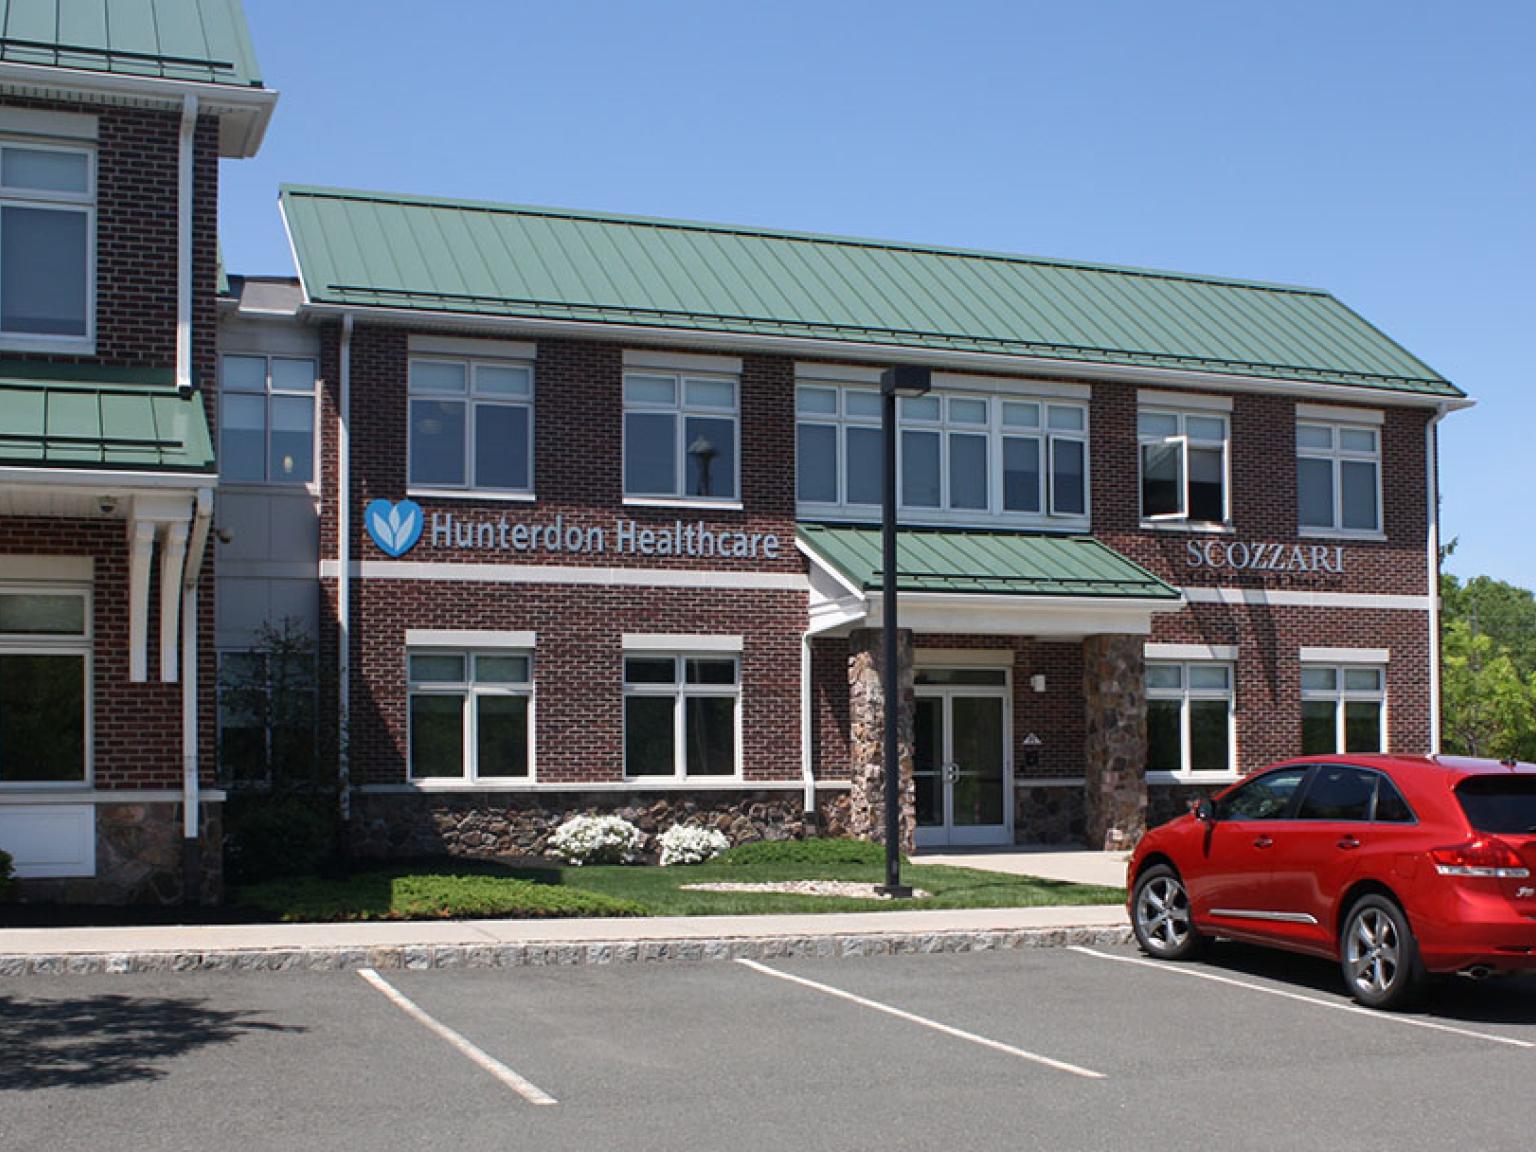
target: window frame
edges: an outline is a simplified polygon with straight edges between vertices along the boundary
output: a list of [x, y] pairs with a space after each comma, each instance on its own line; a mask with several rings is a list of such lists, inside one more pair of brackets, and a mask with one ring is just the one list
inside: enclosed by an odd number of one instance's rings
[[0, 595], [37, 595], [78, 597], [82, 600], [83, 628], [79, 634], [58, 634], [11, 632], [0, 632], [0, 655], [78, 655], [82, 661], [83, 691], [83, 755], [82, 776], [79, 780], [57, 781], [0, 780], [0, 793], [39, 791], [53, 792], [91, 789], [94, 785], [94, 664], [93, 590], [90, 586], [63, 582], [7, 581], [0, 584]]
[[[1366, 420], [1353, 421], [1345, 418], [1298, 415], [1295, 424], [1295, 449], [1297, 473], [1297, 497], [1296, 514], [1298, 535], [1304, 537], [1363, 539], [1385, 539], [1383, 492], [1382, 441], [1383, 426]], [[1373, 466], [1376, 522], [1372, 528], [1350, 528], [1343, 525], [1343, 467], [1345, 463], [1369, 463]], [[1302, 524], [1301, 462], [1308, 459], [1326, 461], [1330, 467], [1332, 490], [1331, 522], [1327, 525]], [[1341, 432], [1370, 432], [1375, 442], [1371, 452], [1343, 448]], [[1301, 436], [1303, 427], [1328, 429], [1330, 436], [1330, 447], [1324, 448], [1302, 445]]]
[[[1144, 528], [1175, 526], [1196, 528], [1227, 529], [1232, 528], [1232, 429], [1230, 412], [1211, 408], [1186, 408], [1173, 404], [1146, 404], [1137, 406], [1137, 485], [1139, 518]], [[1193, 440], [1186, 429], [1189, 418], [1219, 421], [1223, 428], [1221, 447], [1222, 516], [1221, 520], [1193, 519], [1190, 514], [1190, 459], [1191, 447], [1208, 449], [1214, 445], [1210, 440]], [[1159, 446], [1176, 446], [1179, 453], [1179, 511], [1168, 513], [1148, 513], [1146, 505], [1145, 448]], [[1176, 420], [1176, 432], [1166, 437], [1141, 432], [1141, 421], [1144, 416], [1170, 417]]]
[[[228, 484], [245, 487], [271, 487], [289, 491], [305, 489], [318, 493], [320, 480], [320, 389], [319, 360], [317, 356], [222, 349], [219, 354], [219, 379], [217, 413], [217, 451], [221, 462], [224, 455], [224, 403], [226, 395], [263, 397], [263, 475], [262, 479], [228, 478]], [[275, 398], [307, 398], [311, 404], [310, 445], [310, 478], [304, 481], [275, 479], [270, 475], [273, 422], [273, 402]], [[263, 391], [232, 387], [227, 384], [226, 362], [230, 357], [264, 360]], [[308, 362], [313, 368], [313, 383], [308, 391], [274, 387], [272, 369], [273, 360]]]
[[[742, 653], [733, 651], [681, 649], [665, 650], [630, 648], [621, 653], [621, 724], [623, 728], [621, 746], [623, 780], [630, 784], [665, 782], [741, 782], [744, 778], [744, 748], [742, 718]], [[687, 714], [686, 701], [691, 698], [730, 698], [734, 700], [733, 719], [733, 745], [734, 771], [730, 774], [706, 774], [690, 775], [687, 771]], [[673, 771], [669, 774], [635, 774], [630, 771], [627, 700], [632, 697], [667, 698], [673, 701]], [[674, 680], [670, 683], [630, 683], [624, 665], [630, 659], [671, 659], [674, 665]], [[734, 681], [728, 685], [687, 683], [687, 662], [692, 659], [734, 663]]]
[[[456, 786], [484, 790], [523, 788], [537, 783], [536, 676], [536, 652], [530, 647], [447, 647], [427, 645], [405, 647], [405, 673], [406, 783], [412, 785], [435, 787]], [[479, 710], [475, 703], [483, 697], [519, 697], [527, 699], [527, 773], [521, 776], [482, 776], [479, 771], [478, 754]], [[463, 702], [461, 740], [463, 773], [457, 775], [416, 775], [413, 768], [415, 735], [411, 717], [411, 701], [418, 696], [455, 697]], [[466, 678], [459, 681], [417, 681], [410, 670], [413, 656], [450, 656], [464, 659]], [[477, 662], [482, 657], [519, 657], [528, 660], [528, 680], [512, 683], [479, 681]]]
[[[423, 351], [407, 354], [406, 436], [407, 441], [406, 472], [408, 496], [441, 496], [459, 499], [530, 501], [536, 500], [536, 433], [538, 384], [535, 360], [510, 357], [473, 356]], [[415, 437], [413, 431], [412, 404], [418, 400], [461, 403], [465, 411], [462, 451], [464, 481], [460, 484], [414, 480]], [[479, 409], [487, 406], [524, 408], [527, 412], [527, 485], [520, 487], [483, 486], [476, 483], [476, 433]], [[514, 368], [527, 370], [529, 384], [527, 397], [509, 397], [503, 394], [479, 392], [476, 388], [478, 369], [483, 366], [494, 368]], [[424, 363], [462, 367], [465, 375], [465, 389], [457, 393], [416, 391], [415, 366]]]
[[[671, 506], [740, 509], [743, 505], [741, 481], [742, 474], [741, 379], [739, 374], [696, 369], [630, 366], [623, 369], [621, 383], [621, 493], [624, 504], [640, 506]], [[676, 451], [673, 462], [673, 489], [671, 493], [633, 493], [628, 490], [629, 417], [632, 413], [646, 415], [671, 415], [675, 421]], [[686, 428], [689, 417], [704, 419], [730, 419], [735, 441], [731, 494], [724, 496], [687, 495], [688, 461]], [[628, 396], [628, 382], [634, 377], [667, 378], [674, 383], [674, 399], [670, 404], [646, 401], [631, 401]], [[691, 381], [714, 384], [727, 383], [733, 388], [733, 402], [730, 409], [690, 404], [687, 399], [687, 384]]]
[[[1154, 667], [1177, 667], [1180, 672], [1180, 688], [1154, 688], [1148, 683], [1146, 692], [1149, 708], [1152, 701], [1175, 702], [1179, 705], [1179, 765], [1178, 769], [1146, 768], [1149, 780], [1208, 782], [1236, 779], [1238, 758], [1236, 712], [1236, 662], [1227, 660], [1171, 659], [1148, 658], [1145, 663], [1148, 670]], [[1192, 767], [1191, 701], [1224, 700], [1227, 706], [1227, 766], [1219, 769], [1196, 769]], [[1227, 686], [1225, 690], [1191, 688], [1189, 672], [1191, 668], [1223, 668], [1227, 674]]]
[[[1308, 702], [1330, 701], [1334, 706], [1334, 744], [1333, 749], [1302, 751], [1303, 756], [1383, 754], [1387, 752], [1389, 728], [1388, 703], [1388, 664], [1370, 662], [1306, 661], [1300, 664], [1301, 672], [1316, 669], [1326, 669], [1335, 672], [1335, 687], [1330, 690], [1305, 688], [1298, 674], [1299, 701], [1303, 706]], [[1348, 704], [1362, 702], [1379, 704], [1377, 747], [1367, 750], [1346, 750]], [[1345, 678], [1348, 671], [1374, 670], [1379, 676], [1379, 689], [1371, 690], [1345, 688]], [[1304, 716], [1298, 717], [1304, 728]]]
[[[945, 388], [918, 399], [937, 399], [941, 407], [936, 421], [907, 416], [905, 398], [897, 400], [896, 461], [898, 511], [904, 522], [916, 524], [1002, 524], [1076, 530], [1090, 526], [1092, 513], [1091, 414], [1088, 399], [1047, 393], [995, 392]], [[804, 377], [796, 382], [795, 420], [796, 434], [795, 484], [797, 516], [804, 519], [877, 520], [880, 514], [880, 503], [855, 503], [848, 500], [848, 441], [851, 428], [881, 430], [881, 416], [849, 413], [848, 395], [859, 393], [880, 397], [878, 387]], [[835, 501], [802, 500], [799, 495], [799, 430], [803, 426], [834, 427], [838, 452]], [[958, 435], [978, 436], [985, 440], [987, 500], [985, 507], [954, 507], [951, 492], [951, 438]], [[939, 505], [909, 505], [905, 499], [906, 433], [927, 432], [938, 436]], [[1009, 440], [1033, 440], [1038, 446], [1037, 511], [1006, 509], [1006, 471], [1005, 442]], [[1083, 511], [1060, 510], [1056, 471], [1057, 447], [1064, 440], [1082, 445]], [[986, 423], [969, 423], [951, 418], [950, 403], [954, 401], [979, 401], [986, 405]], [[800, 396], [809, 390], [836, 394], [836, 412], [802, 412]], [[1039, 418], [1033, 427], [1004, 423], [1004, 404], [1034, 405]], [[1051, 427], [1051, 408], [1070, 409], [1081, 415], [1081, 429]]]
[[[82, 213], [86, 221], [85, 303], [84, 332], [81, 336], [7, 331], [0, 329], [0, 347], [8, 351], [95, 354], [97, 334], [98, 217], [99, 213], [98, 150], [94, 142], [35, 138], [12, 134], [0, 135], [0, 154], [7, 148], [82, 155], [86, 158], [87, 191], [80, 193], [6, 187], [0, 182], [0, 206]], [[0, 234], [0, 259], [3, 259], [3, 234]]]

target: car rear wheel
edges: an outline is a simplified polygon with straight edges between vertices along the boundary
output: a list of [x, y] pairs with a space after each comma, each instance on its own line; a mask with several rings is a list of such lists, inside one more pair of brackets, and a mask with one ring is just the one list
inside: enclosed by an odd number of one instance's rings
[[1411, 1004], [1423, 989], [1425, 982], [1416, 942], [1406, 917], [1398, 905], [1386, 896], [1372, 894], [1363, 897], [1353, 905], [1346, 919], [1340, 946], [1341, 965], [1347, 986], [1356, 1000], [1365, 1006], [1381, 1009], [1397, 1009]]
[[1205, 941], [1194, 929], [1187, 892], [1177, 872], [1169, 865], [1157, 865], [1144, 871], [1135, 884], [1132, 903], [1132, 927], [1141, 950], [1154, 958], [1170, 960], [1190, 959], [1202, 951]]

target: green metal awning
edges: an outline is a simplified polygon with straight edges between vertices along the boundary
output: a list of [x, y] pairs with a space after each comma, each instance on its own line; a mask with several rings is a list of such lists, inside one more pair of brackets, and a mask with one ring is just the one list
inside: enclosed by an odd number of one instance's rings
[[[201, 394], [181, 395], [169, 381], [170, 373], [140, 372], [130, 381], [121, 372], [97, 373], [97, 379], [34, 379], [0, 372], [0, 467], [91, 469], [109, 471], [211, 473], [214, 469], [214, 450]], [[60, 375], [59, 366], [45, 365], [48, 372]]]
[[[1140, 566], [1091, 537], [1003, 532], [903, 528], [898, 539], [898, 591], [905, 593], [943, 593], [1180, 601], [1181, 593]], [[853, 585], [866, 592], [878, 592], [882, 582], [881, 532], [878, 527], [801, 523], [797, 534], [802, 545]]]

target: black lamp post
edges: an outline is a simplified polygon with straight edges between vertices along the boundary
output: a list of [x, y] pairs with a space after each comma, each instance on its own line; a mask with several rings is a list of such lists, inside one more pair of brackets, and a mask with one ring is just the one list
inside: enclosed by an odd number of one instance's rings
[[913, 889], [900, 883], [900, 832], [901, 776], [899, 757], [899, 710], [902, 702], [899, 681], [897, 592], [898, 588], [897, 530], [897, 396], [921, 396], [931, 390], [931, 369], [904, 364], [883, 371], [881, 378], [883, 458], [882, 514], [882, 613], [883, 672], [882, 682], [885, 855], [885, 883], [876, 890], [888, 898], [911, 898]]

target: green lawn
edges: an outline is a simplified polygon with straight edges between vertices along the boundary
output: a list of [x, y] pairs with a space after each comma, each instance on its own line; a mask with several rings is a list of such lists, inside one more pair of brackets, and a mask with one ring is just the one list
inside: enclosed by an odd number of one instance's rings
[[836, 880], [878, 883], [885, 879], [877, 847], [838, 841], [813, 841], [787, 845], [749, 845], [708, 864], [662, 868], [650, 866], [562, 866], [509, 868], [490, 863], [451, 861], [376, 869], [339, 878], [306, 876], [274, 880], [235, 890], [231, 902], [279, 920], [585, 917], [640, 915], [663, 916], [893, 910], [903, 908], [970, 908], [1123, 903], [1124, 889], [1081, 885], [960, 868], [904, 864], [902, 881], [932, 894], [927, 899], [907, 901], [868, 900], [772, 893], [700, 892], [682, 890], [682, 885], [705, 882], [762, 882], [800, 880]]

